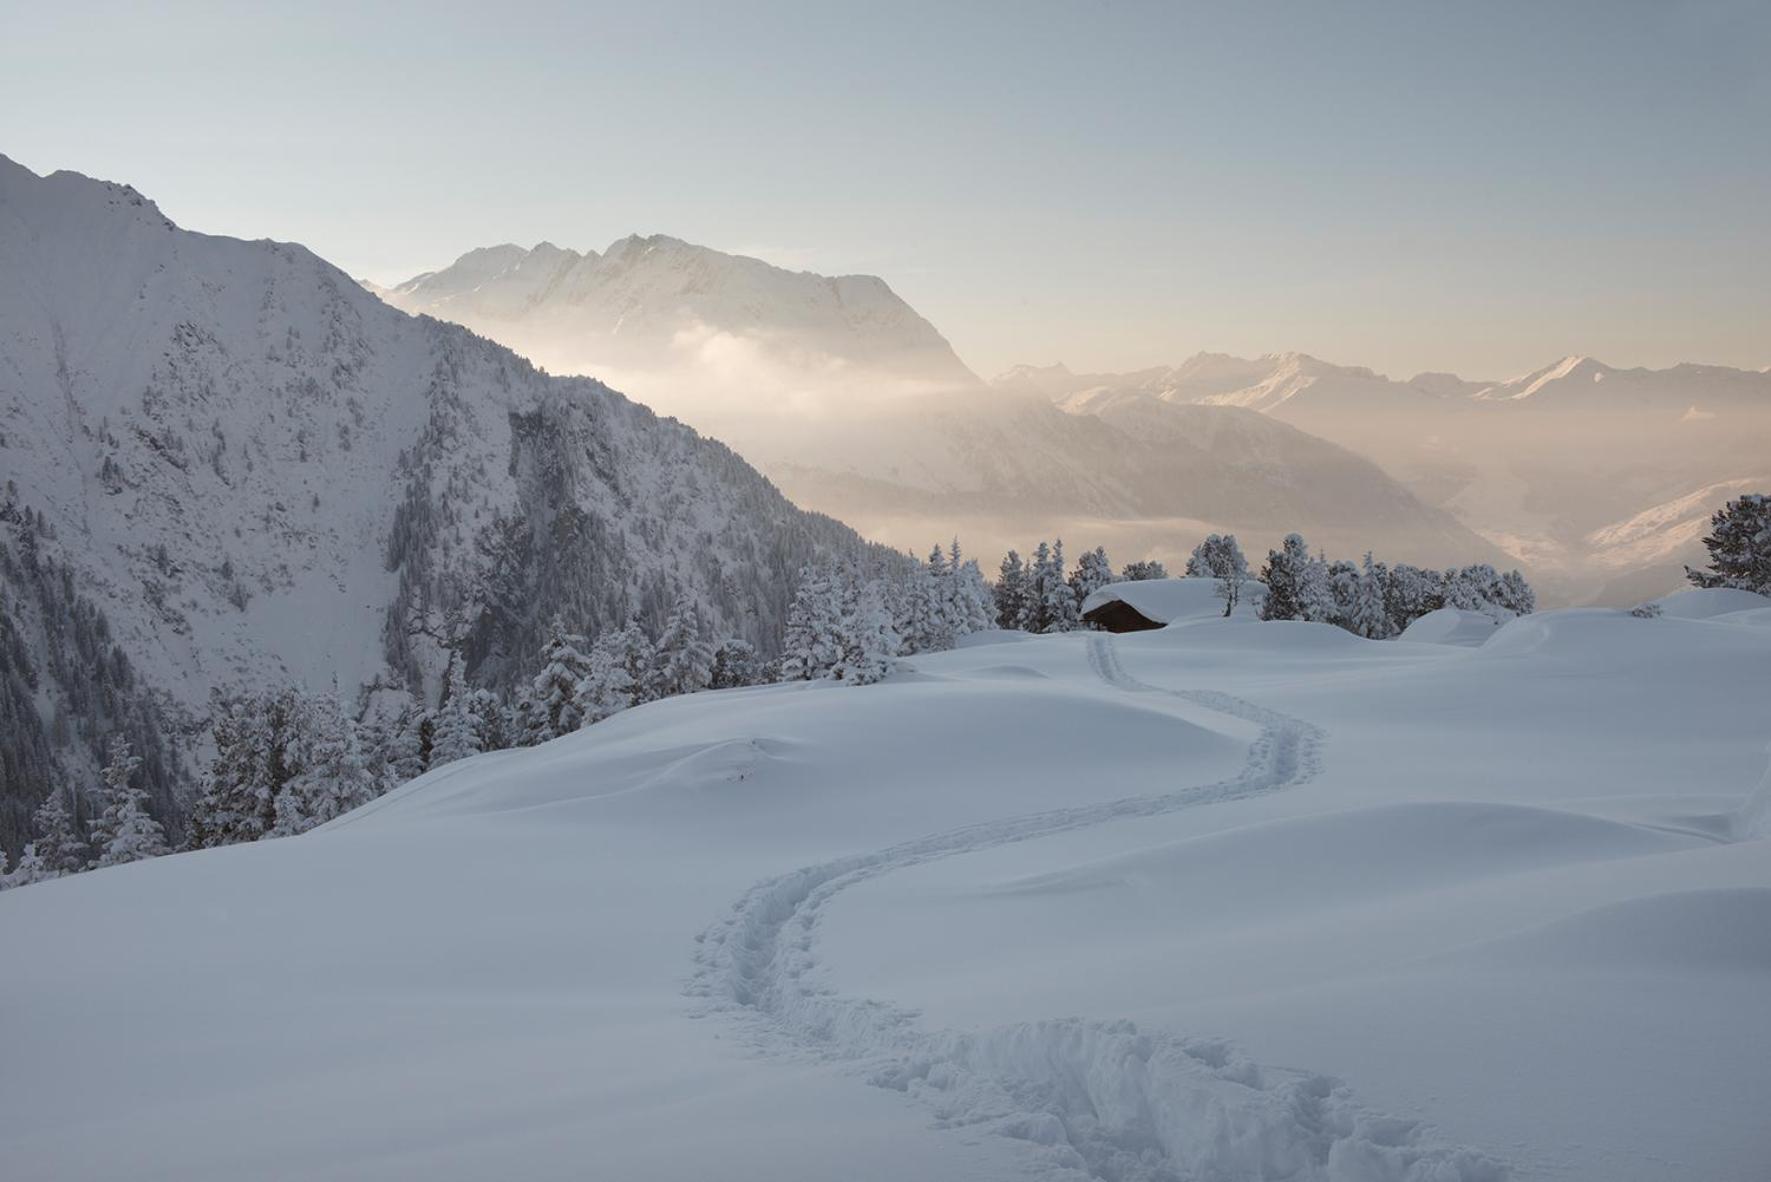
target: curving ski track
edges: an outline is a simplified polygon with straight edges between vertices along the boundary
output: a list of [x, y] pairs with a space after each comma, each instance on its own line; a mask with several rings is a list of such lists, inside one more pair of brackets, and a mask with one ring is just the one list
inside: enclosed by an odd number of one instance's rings
[[708, 1011], [734, 1018], [761, 1053], [812, 1056], [857, 1065], [871, 1083], [907, 1093], [927, 1105], [943, 1126], [984, 1128], [1023, 1142], [1043, 1176], [1113, 1182], [1179, 1182], [1190, 1179], [1285, 1179], [1294, 1182], [1497, 1182], [1510, 1176], [1506, 1165], [1473, 1150], [1435, 1143], [1421, 1123], [1367, 1112], [1330, 1076], [1254, 1064], [1226, 1042], [1141, 1030], [1131, 1022], [1059, 1019], [973, 1031], [927, 1031], [917, 1028], [917, 1013], [881, 1001], [838, 995], [810, 981], [823, 909], [843, 890], [876, 876], [925, 862], [1122, 819], [1151, 816], [1293, 788], [1317, 774], [1324, 735], [1315, 726], [1224, 693], [1152, 687], [1127, 674], [1108, 635], [1088, 636], [1089, 665], [1104, 682], [1128, 692], [1168, 695], [1260, 726], [1243, 770], [1232, 779], [1161, 793], [984, 822], [795, 870], [757, 884], [700, 937], [688, 991]]

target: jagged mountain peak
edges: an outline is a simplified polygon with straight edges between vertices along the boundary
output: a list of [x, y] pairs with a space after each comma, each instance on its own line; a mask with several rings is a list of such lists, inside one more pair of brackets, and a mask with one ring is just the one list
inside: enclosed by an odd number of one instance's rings
[[649, 371], [693, 365], [693, 352], [714, 337], [731, 338], [746, 358], [826, 384], [838, 374], [873, 374], [951, 385], [979, 384], [945, 339], [876, 275], [822, 275], [785, 269], [746, 255], [731, 254], [659, 233], [619, 237], [600, 254], [540, 245], [529, 251], [509, 245], [470, 252], [448, 268], [416, 277], [394, 288], [386, 298], [400, 308], [456, 321], [509, 345], [553, 370], [582, 373]]

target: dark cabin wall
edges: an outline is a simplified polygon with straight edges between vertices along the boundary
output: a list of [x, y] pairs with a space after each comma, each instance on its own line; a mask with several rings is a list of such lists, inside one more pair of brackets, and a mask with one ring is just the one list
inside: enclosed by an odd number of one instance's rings
[[1163, 627], [1162, 623], [1151, 620], [1122, 600], [1113, 600], [1096, 608], [1085, 615], [1084, 620], [1109, 632], [1121, 633], [1156, 629]]

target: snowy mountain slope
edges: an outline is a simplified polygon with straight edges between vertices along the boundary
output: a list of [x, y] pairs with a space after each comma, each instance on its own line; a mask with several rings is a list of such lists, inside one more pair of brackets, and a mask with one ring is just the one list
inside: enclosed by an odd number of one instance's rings
[[144, 685], [186, 712], [201, 712], [211, 689], [292, 682], [316, 690], [383, 684], [433, 696], [447, 645], [463, 644], [476, 680], [499, 685], [526, 671], [550, 614], [564, 608], [592, 630], [632, 616], [655, 623], [677, 594], [695, 598], [714, 627], [774, 647], [797, 566], [817, 551], [861, 551], [859, 538], [835, 522], [799, 511], [733, 453], [591, 381], [548, 378], [516, 355], [459, 327], [399, 313], [299, 246], [211, 237], [178, 229], [134, 190], [62, 172], [43, 179], [0, 158], [0, 454], [9, 545], [39, 549], [101, 610]]
[[107, 870], [0, 894], [0, 939], [34, 950], [10, 971], [11, 1059], [33, 1070], [0, 1074], [0, 1135], [22, 1175], [352, 1178], [582, 1177], [584, 1169], [641, 1178], [1247, 1178], [1647, 1182], [1673, 1176], [1744, 1182], [1761, 1172], [1771, 923], [1771, 846], [1744, 825], [1767, 773], [1760, 703], [1771, 695], [1771, 631], [1739, 611], [1696, 620], [1705, 591], [1662, 620], [1591, 611], [1538, 615], [1504, 626], [1481, 647], [1363, 641], [1327, 626], [1197, 618], [1137, 637], [992, 635], [872, 688], [808, 684], [699, 694], [640, 707], [547, 746], [454, 763], [313, 834]]
[[[1560, 598], [1622, 600], [1635, 592], [1618, 583], [1597, 533], [1659, 505], [1762, 473], [1771, 437], [1771, 373], [1686, 364], [1663, 370], [1617, 369], [1578, 355], [1507, 382], [1473, 382], [1445, 374], [1423, 374], [1398, 382], [1360, 367], [1337, 366], [1297, 353], [1249, 360], [1204, 353], [1179, 366], [1117, 374], [1075, 374], [1061, 367], [1017, 367], [995, 379], [995, 388], [1043, 396], [1073, 413], [1094, 413], [1139, 400], [1254, 409], [1371, 458], [1421, 498], [1520, 559]], [[1658, 561], [1638, 581], [1654, 594], [1678, 584], [1677, 563]]]
[[551, 369], [572, 374], [659, 368], [703, 352], [754, 349], [767, 361], [836, 373], [852, 369], [940, 386], [978, 382], [937, 331], [875, 276], [828, 277], [778, 268], [753, 258], [727, 254], [661, 235], [616, 240], [604, 253], [572, 251], [544, 242], [528, 250], [510, 244], [471, 251], [443, 270], [415, 277], [383, 293], [394, 306], [460, 323], [498, 339]]

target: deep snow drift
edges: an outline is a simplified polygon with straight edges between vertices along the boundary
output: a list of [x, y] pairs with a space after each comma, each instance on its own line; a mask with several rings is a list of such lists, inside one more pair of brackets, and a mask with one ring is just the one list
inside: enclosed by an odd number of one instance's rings
[[455, 763], [311, 835], [95, 872], [0, 895], [0, 935], [8, 946], [0, 1123], [8, 1176], [24, 1178], [917, 1178], [1758, 1179], [1771, 1148], [1761, 1105], [1771, 1083], [1771, 846], [1765, 839], [1771, 611], [1696, 591], [1649, 620], [1598, 610], [1541, 614], [1499, 627], [1481, 644], [1364, 641], [1326, 626], [1196, 617], [1137, 636], [992, 634], [867, 689], [814, 683], [702, 694], [641, 707], [550, 745]]

